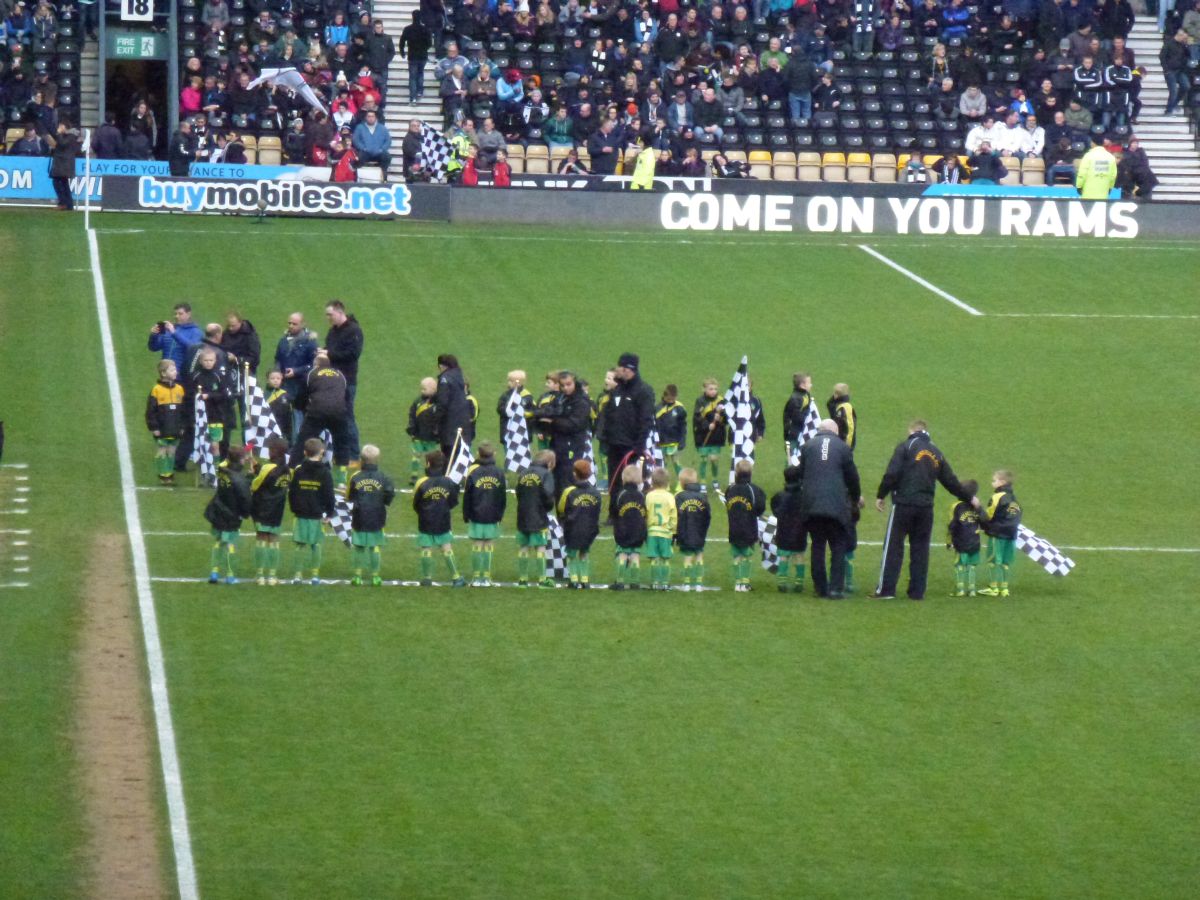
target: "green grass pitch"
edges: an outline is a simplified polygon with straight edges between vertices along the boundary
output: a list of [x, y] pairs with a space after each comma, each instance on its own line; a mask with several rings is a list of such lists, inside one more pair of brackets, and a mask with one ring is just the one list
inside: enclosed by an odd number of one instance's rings
[[[11, 211], [0, 214], [0, 414], [9, 429], [4, 461], [29, 465], [28, 514], [0, 516], [0, 566], [23, 530], [30, 588], [0, 589], [0, 796], [4, 796], [0, 896], [79, 897], [89, 877], [80, 782], [87, 751], [72, 744], [78, 611], [95, 536], [126, 530], [103, 366], [117, 365], [128, 419], [158, 613], [201, 898], [498, 897], [1189, 897], [1200, 877], [1197, 563], [1200, 540], [1197, 421], [1200, 246], [1181, 244], [871, 238], [873, 248], [986, 314], [972, 317], [840, 238], [674, 235], [401, 224], [104, 215], [95, 218], [118, 358], [102, 360], [87, 249], [78, 217]], [[707, 594], [219, 586], [171, 580], [204, 576], [209, 558], [201, 490], [156, 488], [141, 410], [155, 372], [145, 333], [180, 298], [205, 322], [237, 307], [261, 332], [267, 357], [293, 309], [323, 334], [322, 304], [340, 296], [367, 331], [358, 406], [363, 438], [382, 447], [384, 469], [407, 482], [406, 408], [441, 351], [457, 353], [481, 403], [480, 435], [496, 438], [494, 407], [508, 369], [575, 368], [596, 385], [621, 351], [639, 351], [650, 384], [677, 383], [688, 405], [708, 374], [725, 382], [745, 352], [769, 421], [756, 479], [770, 493], [781, 486], [780, 414], [794, 370], [812, 371], [821, 403], [837, 380], [850, 383], [861, 420], [858, 463], [869, 497], [909, 418], [922, 415], [962, 478], [1013, 467], [1027, 525], [1072, 551], [1076, 572], [1055, 580], [1021, 556], [1010, 601], [951, 599], [951, 556], [939, 546], [949, 496], [940, 493], [928, 602], [871, 603], [884, 517], [864, 509], [855, 599], [837, 604], [776, 594], [771, 576], [756, 566], [754, 594], [732, 592], [720, 514], [709, 545]], [[413, 541], [396, 537], [384, 549], [384, 577], [415, 578]], [[350, 554], [329, 542], [323, 575], [345, 578]], [[387, 530], [411, 534], [414, 516], [400, 494]], [[612, 543], [595, 545], [593, 577], [608, 580]], [[498, 577], [516, 577], [511, 538], [497, 550]], [[168, 872], [171, 846], [164, 805], [160, 841]], [[250, 575], [252, 539], [245, 534], [239, 565]], [[0, 468], [0, 511], [14, 481]]]

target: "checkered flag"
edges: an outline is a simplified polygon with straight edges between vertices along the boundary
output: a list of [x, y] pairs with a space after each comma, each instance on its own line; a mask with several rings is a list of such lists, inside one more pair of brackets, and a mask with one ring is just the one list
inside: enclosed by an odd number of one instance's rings
[[271, 410], [264, 393], [253, 375], [246, 373], [245, 377], [246, 395], [246, 415], [244, 425], [244, 442], [254, 447], [259, 457], [264, 459], [268, 457], [268, 452], [265, 447], [266, 440], [273, 436], [282, 438], [283, 434]]
[[208, 426], [208, 419], [204, 401], [197, 397], [195, 401], [194, 438], [194, 444], [190, 459], [198, 464], [200, 474], [204, 480], [214, 480], [216, 475], [216, 466], [207, 432]]
[[422, 122], [421, 127], [421, 142], [420, 157], [423, 167], [429, 174], [431, 182], [445, 183], [447, 179], [448, 164], [455, 154], [453, 147], [441, 132]]
[[1067, 557], [1053, 545], [1023, 525], [1019, 525], [1016, 541], [1017, 548], [1023, 552], [1052, 575], [1065, 576], [1075, 567], [1074, 561]]
[[653, 469], [664, 468], [664, 460], [662, 452], [659, 446], [659, 435], [656, 426], [652, 426], [646, 440], [643, 456], [647, 473]]
[[821, 420], [816, 407], [816, 403], [810, 400], [805, 415], [796, 443], [795, 452], [789, 456], [789, 465], [798, 465], [800, 461], [800, 448], [817, 434]]
[[762, 567], [773, 573], [778, 569], [779, 555], [775, 538], [777, 526], [777, 519], [773, 515], [758, 518], [758, 533], [762, 551]]
[[557, 579], [566, 579], [568, 575], [567, 554], [564, 531], [562, 526], [555, 514], [551, 513], [548, 516], [548, 541], [546, 549], [547, 571], [548, 576]]
[[748, 374], [748, 357], [744, 355], [732, 379], [731, 384], [724, 397], [723, 412], [731, 430], [732, 440], [732, 452], [730, 461], [729, 484], [734, 482], [736, 465], [739, 460], [746, 459], [753, 461], [755, 444], [753, 438], [753, 411], [750, 399], [750, 388]]
[[515, 389], [511, 392], [505, 408], [505, 413], [507, 420], [503, 438], [505, 450], [505, 468], [511, 472], [516, 472], [529, 467], [532, 463], [532, 456], [528, 426], [525, 415], [525, 410], [519, 389]]
[[462, 438], [462, 431], [460, 427], [457, 433], [455, 444], [452, 451], [451, 458], [447, 471], [447, 477], [457, 485], [461, 485], [467, 474], [470, 467], [474, 461], [470, 446]]
[[321, 432], [320, 437], [325, 446], [324, 461], [327, 465], [332, 465], [333, 461], [333, 441], [331, 432], [326, 429]]
[[352, 528], [351, 523], [351, 508], [349, 502], [340, 490], [335, 494], [335, 510], [328, 523], [335, 536], [347, 546], [351, 545]]

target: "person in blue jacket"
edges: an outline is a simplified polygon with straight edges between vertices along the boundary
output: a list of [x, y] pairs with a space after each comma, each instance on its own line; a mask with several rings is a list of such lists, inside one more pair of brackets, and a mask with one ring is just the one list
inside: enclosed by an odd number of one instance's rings
[[373, 110], [368, 110], [365, 115], [364, 120], [357, 125], [352, 134], [352, 144], [359, 158], [360, 165], [375, 164], [381, 167], [386, 178], [391, 159], [390, 152], [391, 136], [385, 125], [379, 121], [377, 113]]
[[283, 376], [283, 388], [293, 408], [293, 433], [298, 433], [304, 414], [295, 408], [295, 404], [305, 385], [318, 349], [318, 336], [307, 328], [303, 314], [294, 311], [288, 318], [286, 331], [277, 344], [273, 363]]

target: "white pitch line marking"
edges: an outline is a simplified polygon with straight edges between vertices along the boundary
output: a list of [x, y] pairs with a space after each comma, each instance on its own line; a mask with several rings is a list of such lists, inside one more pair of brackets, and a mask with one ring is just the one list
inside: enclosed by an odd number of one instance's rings
[[[167, 583], [210, 583], [207, 578], [187, 577], [154, 576], [151, 581]], [[414, 588], [422, 587], [418, 581], [406, 580], [383, 580], [382, 586]], [[321, 579], [320, 586], [349, 585], [349, 579]], [[492, 582], [487, 588], [517, 588], [516, 582]], [[240, 578], [236, 586], [246, 586], [257, 587], [254, 578]], [[719, 592], [723, 589], [713, 586], [701, 586], [700, 592]], [[429, 588], [451, 588], [451, 584], [444, 582], [434, 582]], [[607, 583], [592, 583], [592, 589], [608, 589]], [[671, 586], [672, 591], [681, 592], [682, 585]], [[557, 583], [555, 588], [566, 589], [566, 583]], [[291, 586], [290, 581], [281, 581], [278, 586]], [[311, 587], [311, 585], [306, 581], [297, 587]], [[224, 587], [223, 582], [212, 583]], [[477, 587], [473, 590], [481, 589]]]
[[0, 463], [0, 468], [25, 469], [29, 468], [27, 463]]
[[21, 482], [25, 482], [29, 480], [29, 476], [25, 475], [17, 475], [13, 476], [15, 481]]
[[28, 513], [28, 509], [11, 509], [7, 510], [0, 510], [0, 515], [22, 515]]
[[1111, 314], [1089, 313], [1054, 313], [1050, 312], [1026, 313], [988, 313], [988, 317], [1035, 318], [1094, 319], [1137, 319], [1160, 320], [1200, 320], [1200, 315], [1194, 314]]
[[13, 541], [11, 546], [18, 547], [23, 547], [28, 545], [28, 541]]
[[22, 493], [30, 492], [31, 488], [27, 486], [16, 486], [15, 489], [17, 492]]
[[14, 555], [11, 559], [15, 562], [26, 562], [31, 558], [27, 555]]
[[14, 497], [13, 502], [20, 504], [28, 503], [28, 498], [24, 497]]
[[0, 583], [0, 589], [11, 589], [26, 588], [30, 587], [29, 583], [23, 582], [10, 582], [6, 583]]
[[983, 312], [964, 302], [938, 287], [865, 244], [858, 244], [860, 249], [909, 279], [959, 308], [974, 316], [984, 316]]
[[180, 900], [198, 900], [199, 896], [174, 728], [172, 722], [165, 665], [151, 585], [148, 558], [139, 511], [128, 431], [118, 372], [117, 360], [101, 266], [98, 239], [94, 231], [87, 231], [87, 238], [97, 314], [104, 357], [115, 362], [105, 368], [120, 472], [123, 504], [129, 535], [154, 713], [176, 868], [176, 878]]
[[33, 532], [29, 529], [0, 529], [0, 534], [7, 534], [28, 535]]
[[20, 574], [25, 574], [30, 571], [30, 567], [26, 566], [21, 567], [15, 567], [11, 570], [15, 573]]

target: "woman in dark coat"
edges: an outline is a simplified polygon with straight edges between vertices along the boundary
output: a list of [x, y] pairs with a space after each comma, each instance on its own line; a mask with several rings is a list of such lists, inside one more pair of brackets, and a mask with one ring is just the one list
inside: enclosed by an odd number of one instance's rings
[[1118, 164], [1118, 170], [1116, 186], [1122, 191], [1122, 197], [1135, 198], [1141, 201], [1149, 201], [1153, 190], [1159, 181], [1151, 169], [1146, 152], [1141, 148], [1139, 139], [1132, 136]]
[[80, 150], [80, 142], [79, 133], [68, 126], [67, 122], [59, 122], [55, 138], [55, 146], [51, 153], [50, 174], [57, 198], [57, 209], [71, 211], [74, 207], [69, 180], [75, 177], [75, 162]]

